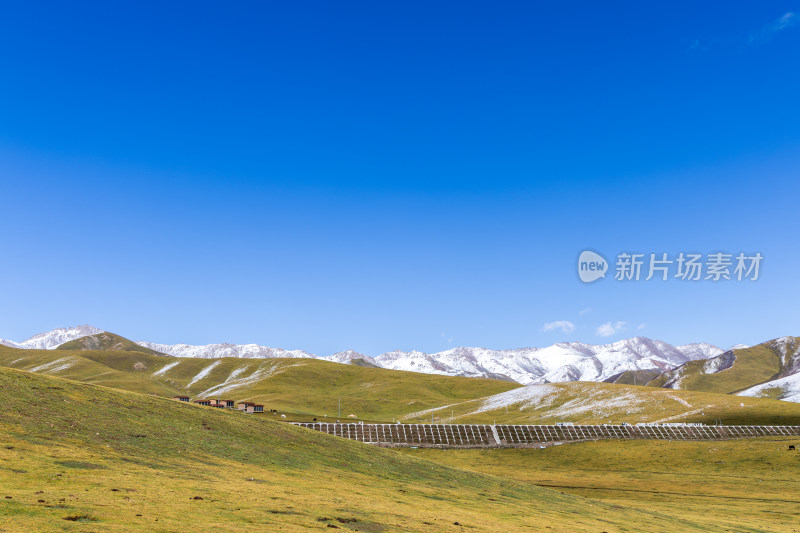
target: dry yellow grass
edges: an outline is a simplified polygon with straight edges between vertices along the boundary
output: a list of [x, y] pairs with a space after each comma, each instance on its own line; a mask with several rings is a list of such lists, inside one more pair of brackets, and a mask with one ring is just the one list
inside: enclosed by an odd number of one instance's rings
[[[714, 531], [762, 531], [791, 533], [800, 531], [800, 451], [789, 451], [788, 446], [794, 444], [800, 450], [800, 437], [717, 442], [603, 441], [580, 443], [536, 449], [462, 450], [403, 449], [408, 456], [428, 459], [454, 467], [487, 473], [602, 501], [623, 507], [633, 507], [681, 517]], [[672, 531], [665, 523], [662, 531]]]
[[614, 504], [491, 475], [475, 473], [333, 437], [271, 420], [1, 368], [0, 383], [5, 410], [0, 422], [0, 531], [292, 531], [335, 527], [359, 531], [699, 531], [712, 530], [700, 523], [661, 510]]

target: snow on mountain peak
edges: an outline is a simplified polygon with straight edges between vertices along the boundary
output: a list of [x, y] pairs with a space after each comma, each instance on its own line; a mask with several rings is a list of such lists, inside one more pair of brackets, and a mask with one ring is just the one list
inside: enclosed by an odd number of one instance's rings
[[377, 365], [376, 361], [372, 357], [355, 351], [349, 348], [348, 350], [336, 353], [326, 357], [319, 357], [319, 359], [325, 360], [333, 362], [346, 364], [358, 359], [362, 359]]
[[[213, 358], [229, 357], [242, 358], [313, 358], [347, 364], [359, 359], [382, 368], [444, 375], [503, 379], [528, 384], [568, 381], [602, 381], [626, 371], [675, 368], [690, 360], [705, 359], [721, 354], [723, 350], [710, 344], [698, 343], [677, 346], [644, 337], [635, 337], [602, 345], [593, 345], [576, 342], [564, 342], [541, 348], [534, 347], [496, 350], [478, 347], [458, 347], [431, 354], [419, 351], [393, 351], [384, 353], [374, 358], [350, 349], [323, 358], [301, 350], [288, 350], [253, 344], [238, 345], [229, 343], [201, 345], [177, 344], [172, 345], [141, 341], [136, 343], [159, 352], [178, 357]], [[102, 332], [91, 326], [81, 326], [74, 328], [62, 328], [34, 336], [24, 342], [0, 341], [0, 343], [19, 348], [41, 348], [52, 349], [73, 339]]]
[[315, 358], [317, 357], [302, 350], [287, 350], [280, 348], [273, 348], [256, 344], [237, 345], [229, 343], [223, 343], [204, 345], [197, 345], [179, 344], [171, 345], [155, 343], [144, 341], [136, 341], [139, 345], [159, 352], [178, 357], [213, 358], [229, 357], [242, 358]]
[[46, 332], [37, 334], [22, 342], [16, 342], [8, 340], [0, 339], [0, 344], [16, 348], [27, 349], [54, 349], [60, 345], [75, 339], [104, 332], [105, 331], [90, 325], [81, 325], [76, 327], [59, 328]]

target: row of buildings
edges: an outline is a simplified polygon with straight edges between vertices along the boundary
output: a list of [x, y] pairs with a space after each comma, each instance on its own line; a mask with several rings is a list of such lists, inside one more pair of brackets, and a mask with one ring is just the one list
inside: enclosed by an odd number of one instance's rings
[[[237, 403], [233, 400], [203, 399], [205, 400], [195, 400], [194, 403], [205, 406], [211, 406], [209, 407], [236, 409], [248, 413], [255, 414], [264, 413], [264, 406], [260, 404], [256, 404], [252, 402], [241, 401]], [[187, 396], [174, 396], [172, 399], [177, 401], [190, 402], [190, 398]]]

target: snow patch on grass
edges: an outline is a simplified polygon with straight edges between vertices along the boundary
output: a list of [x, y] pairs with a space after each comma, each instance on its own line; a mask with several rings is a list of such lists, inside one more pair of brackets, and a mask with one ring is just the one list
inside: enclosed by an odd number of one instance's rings
[[545, 402], [549, 405], [559, 392], [559, 388], [549, 385], [530, 385], [521, 388], [515, 389], [489, 397], [485, 400], [475, 413], [480, 413], [518, 404], [522, 404], [519, 409], [541, 404]]
[[446, 405], [423, 410], [407, 414], [402, 416], [401, 418], [406, 419], [411, 419], [425, 417], [428, 415], [466, 403], [471, 402], [476, 400], [466, 400], [464, 401]]
[[547, 412], [546, 417], [555, 418], [584, 417], [588, 414], [596, 418], [618, 417], [623, 414], [634, 414], [644, 411], [647, 400], [634, 391], [598, 399], [598, 395], [574, 398]]
[[272, 364], [265, 363], [260, 366], [252, 373], [245, 377], [238, 377], [247, 370], [248, 366], [240, 367], [232, 371], [225, 382], [214, 386], [198, 394], [198, 396], [210, 396], [223, 394], [239, 388], [250, 386], [264, 379], [280, 373], [293, 366], [302, 366], [302, 364], [292, 364], [288, 365], [272, 363]]
[[79, 358], [72, 356], [67, 356], [35, 367], [27, 370], [27, 371], [49, 374], [59, 372], [69, 368], [79, 361]]
[[751, 397], [773, 397], [766, 392], [771, 389], [780, 389], [779, 399], [791, 402], [800, 402], [800, 373], [791, 375], [754, 386], [739, 393], [736, 395]]
[[207, 377], [212, 370], [222, 362], [217, 360], [200, 371], [193, 379], [185, 388], [189, 388], [195, 383]]
[[175, 361], [166, 365], [157, 371], [153, 373], [153, 376], [156, 376], [165, 374], [165, 373], [179, 364], [179, 361]]
[[667, 395], [671, 398], [687, 407], [691, 408], [692, 406], [691, 404], [679, 397], [674, 395]]

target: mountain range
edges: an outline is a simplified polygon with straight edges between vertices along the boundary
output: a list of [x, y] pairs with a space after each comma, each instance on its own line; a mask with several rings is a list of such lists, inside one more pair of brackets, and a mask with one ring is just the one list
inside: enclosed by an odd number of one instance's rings
[[16, 342], [4, 339], [0, 339], [0, 344], [15, 348], [28, 349], [54, 349], [64, 343], [83, 337], [105, 332], [98, 328], [88, 325], [81, 325], [81, 326], [62, 328], [57, 328], [50, 331], [37, 334], [22, 342]]
[[[132, 341], [92, 326], [85, 325], [72, 328], [61, 328], [36, 335], [23, 342], [0, 340], [0, 344], [16, 349], [7, 353], [9, 365], [36, 372], [77, 372], [76, 376], [109, 375], [108, 371], [93, 365], [106, 361], [110, 354], [120, 354], [126, 366], [134, 365], [143, 354], [151, 358], [143, 369], [155, 365], [154, 378], [172, 380], [185, 373], [189, 389], [211, 378], [223, 380], [218, 386], [225, 388], [260, 382], [274, 372], [274, 364], [302, 365], [313, 360], [380, 369], [407, 371], [431, 375], [502, 379], [512, 386], [540, 387], [545, 384], [563, 382], [604, 382], [622, 385], [645, 385], [656, 388], [766, 398], [800, 402], [800, 337], [783, 337], [752, 346], [739, 345], [725, 351], [713, 345], [702, 343], [674, 346], [661, 341], [638, 337], [607, 344], [559, 343], [548, 347], [502, 350], [462, 347], [435, 353], [392, 351], [373, 357], [349, 349], [323, 358], [301, 350], [292, 351], [253, 344], [171, 345]], [[231, 364], [230, 375], [225, 379], [215, 374]], [[31, 357], [19, 357], [20, 349], [30, 350]]]
[[[608, 344], [596, 345], [575, 342], [555, 344], [544, 348], [524, 348], [503, 350], [469, 347], [460, 347], [436, 353], [393, 351], [373, 357], [351, 350], [345, 351], [322, 357], [300, 350], [288, 350], [252, 344], [235, 345], [227, 343], [203, 345], [176, 344], [170, 345], [137, 340], [136, 345], [155, 352], [172, 356], [215, 359], [224, 357], [245, 358], [314, 358], [333, 362], [442, 375], [472, 377], [486, 377], [526, 384], [572, 381], [610, 381], [627, 372], [651, 371], [657, 374], [674, 369], [688, 362], [707, 359], [721, 354], [725, 351], [708, 343], [696, 343], [678, 346], [643, 337], [636, 337]], [[71, 341], [105, 332], [93, 326], [84, 325], [72, 328], [61, 328], [38, 334], [23, 342], [0, 340], [0, 344], [18, 348], [53, 349]], [[91, 346], [82, 349], [110, 348], [96, 339]], [[115, 336], [114, 342], [118, 343], [127, 339]]]

